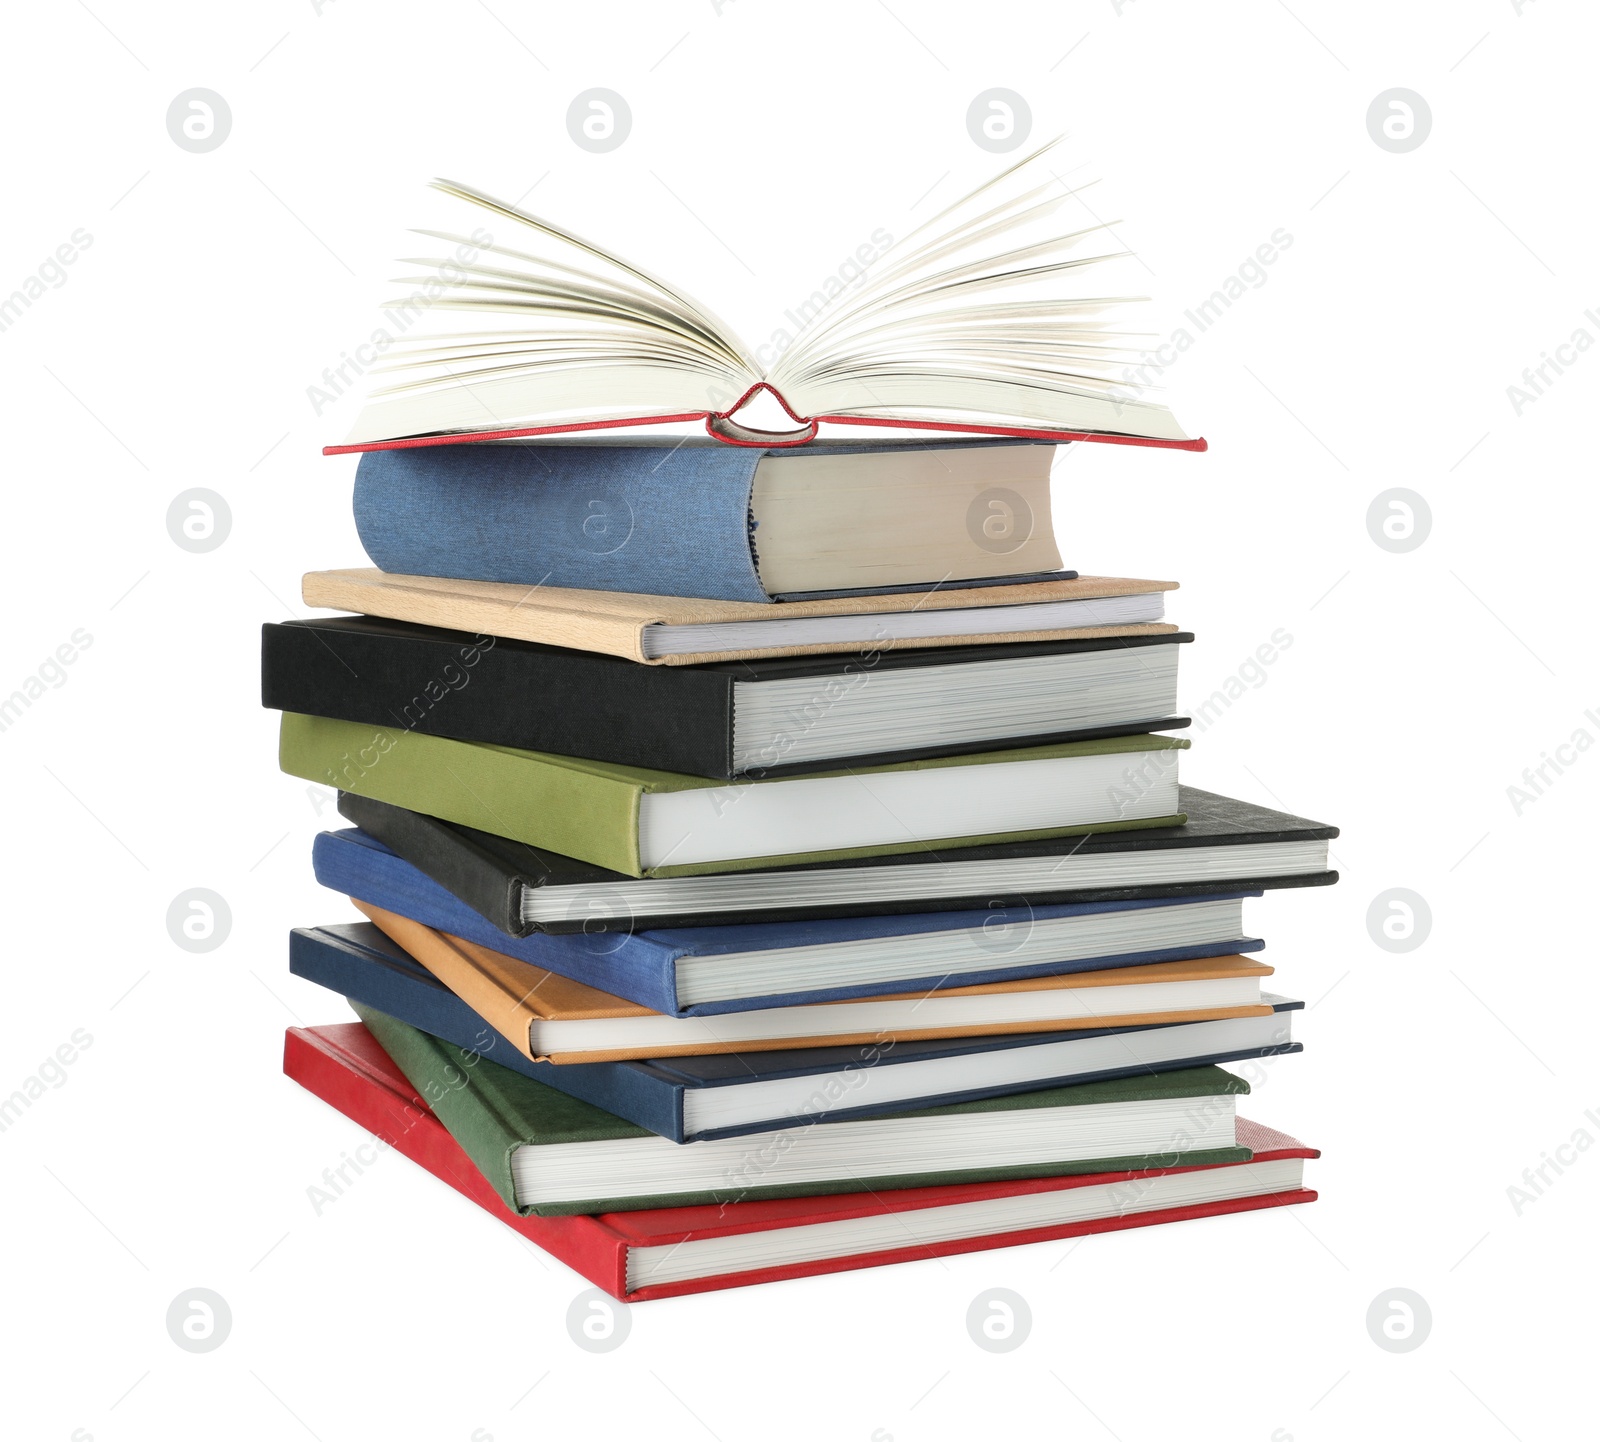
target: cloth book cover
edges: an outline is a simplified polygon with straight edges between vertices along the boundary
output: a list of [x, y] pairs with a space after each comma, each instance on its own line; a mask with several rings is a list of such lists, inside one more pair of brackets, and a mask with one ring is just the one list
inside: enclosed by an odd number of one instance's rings
[[[823, 698], [835, 687], [857, 686], [865, 675], [1110, 649], [1176, 645], [1192, 640], [1191, 634], [889, 652], [865, 661], [860, 655], [713, 663], [691, 667], [644, 667], [613, 656], [362, 617], [267, 623], [262, 627], [262, 705], [274, 709], [379, 726], [399, 725], [428, 734], [726, 780], [752, 769], [735, 765], [735, 689], [810, 678]], [[1087, 729], [1051, 729], [1008, 738], [1005, 744], [1027, 745], [1165, 730], [1187, 725], [1187, 717], [1147, 718], [1127, 724]], [[850, 755], [850, 766], [887, 764], [928, 755], [977, 753], [997, 744], [989, 739], [924, 748]], [[841, 761], [762, 765], [758, 775], [794, 774], [840, 765]]]
[[[636, 931], [748, 922], [793, 921], [866, 914], [883, 915], [1099, 901], [1153, 899], [1334, 883], [1339, 873], [1327, 869], [1248, 877], [1229, 872], [1224, 849], [1220, 870], [1153, 884], [1086, 885], [1062, 879], [1072, 858], [1194, 852], [1208, 849], [1325, 841], [1337, 836], [1338, 828], [1182, 785], [1179, 804], [1187, 820], [1180, 826], [1093, 833], [1077, 837], [938, 850], [948, 872], [934, 893], [899, 897], [892, 888], [898, 867], [925, 863], [926, 853], [905, 853], [853, 861], [851, 871], [867, 868], [883, 882], [869, 903], [839, 902], [823, 890], [824, 899], [796, 905], [783, 897], [758, 909], [735, 899], [716, 908], [657, 913], [627, 897], [630, 877], [499, 836], [347, 792], [340, 792], [337, 809], [372, 839], [401, 857], [509, 937], [577, 932]], [[1042, 882], [1022, 887], [994, 877], [995, 865], [1040, 858], [1060, 857]], [[546, 918], [532, 921], [525, 913], [530, 897], [571, 895]], [[838, 867], [819, 863], [767, 872], [777, 884], [789, 875], [809, 876]], [[397, 900], [391, 909], [408, 912]], [[963, 881], [967, 868], [976, 879]]]
[[998, 608], [996, 628], [974, 636], [955, 632], [895, 638], [892, 649], [924, 649], [956, 645], [1174, 634], [1177, 626], [1159, 621], [1122, 625], [1080, 625], [1037, 630], [1007, 628], [1004, 618], [1012, 608], [1166, 592], [1177, 589], [1177, 583], [1096, 576], [960, 588], [937, 585], [914, 591], [785, 602], [779, 605], [464, 580], [359, 568], [308, 572], [301, 583], [304, 604], [448, 629], [614, 655], [630, 660], [669, 667], [780, 656], [875, 653], [885, 648], [861, 640], [782, 642], [657, 656], [647, 644], [647, 633], [657, 627], [712, 626], [816, 617], [871, 616], [913, 611], [943, 613], [972, 608]]
[[[1313, 1201], [1317, 1193], [1302, 1186], [1262, 1195], [1176, 1207], [1143, 1209], [1138, 1199], [1147, 1177], [1208, 1169], [1184, 1167], [1015, 1181], [975, 1183], [798, 1199], [763, 1199], [724, 1205], [562, 1217], [519, 1216], [508, 1208], [380, 1046], [359, 1023], [290, 1029], [285, 1036], [284, 1071], [289, 1077], [618, 1300], [641, 1301], [833, 1272]], [[892, 1241], [823, 1258], [743, 1269], [685, 1281], [651, 1283], [648, 1269], [631, 1264], [645, 1248], [670, 1248], [698, 1239], [795, 1229], [857, 1218], [889, 1218], [898, 1236]], [[927, 1235], [921, 1223], [940, 1217], [939, 1209], [1001, 1198], [1068, 1192], [1109, 1183], [1122, 1184], [1111, 1215], [1084, 1222], [1059, 1222], [1000, 1232], [978, 1231], [956, 1236]], [[1235, 1133], [1254, 1161], [1317, 1157], [1319, 1152], [1274, 1129], [1239, 1118]]]
[[[531, 1060], [547, 1059], [563, 1064], [821, 1046], [886, 1044], [932, 1037], [1000, 1035], [1029, 1031], [1060, 1033], [1075, 1030], [1268, 1015], [1273, 1008], [1263, 1001], [1189, 1005], [1185, 1008], [1115, 1015], [1096, 1014], [1081, 999], [1075, 1014], [1065, 1005], [1043, 1019], [1001, 1022], [983, 1020], [850, 1023], [847, 1003], [825, 1003], [815, 1007], [818, 1031], [798, 1036], [780, 1028], [780, 1036], [736, 1042], [711, 1017], [674, 1017], [669, 1040], [593, 1050], [554, 1050], [547, 1057], [533, 1038], [540, 1024], [626, 1019], [657, 1020], [665, 1014], [586, 984], [531, 966], [513, 957], [358, 901], [357, 909], [466, 1002]], [[1266, 977], [1274, 968], [1237, 954], [1213, 958], [941, 988], [938, 995], [950, 998], [988, 998], [1032, 992], [1092, 992], [1095, 988]], [[872, 997], [873, 1002], [921, 1002], [931, 991], [900, 992]], [[792, 1005], [757, 1011], [768, 1018], [791, 1011]]]
[[[318, 881], [331, 890], [511, 956], [521, 962], [594, 987], [667, 1015], [696, 1016], [966, 985], [1257, 951], [1265, 944], [1258, 938], [1239, 937], [1155, 950], [939, 972], [874, 984], [842, 984], [727, 1001], [682, 1002], [676, 968], [682, 959], [981, 928], [983, 936], [997, 936], [1008, 923], [1019, 927], [1055, 919], [1177, 906], [1195, 898], [1070, 904], [980, 912], [951, 912], [636, 931], [509, 937], [406, 861], [359, 831], [320, 833], [313, 843], [313, 869]], [[994, 956], [984, 952], [979, 959], [992, 963]]]
[[[751, 490], [766, 448], [665, 443], [658, 445], [477, 445], [379, 450], [363, 455], [357, 468], [353, 505], [357, 531], [368, 557], [386, 573], [760, 603], [778, 601], [762, 580]], [[807, 446], [806, 456], [925, 451], [913, 442], [848, 447]], [[957, 583], [999, 585], [1015, 580], [1071, 579], [1076, 573], [1054, 569]], [[902, 587], [862, 587], [809, 595], [892, 594]], [[924, 586], [941, 582], [941, 572], [914, 578]], [[997, 445], [1001, 442], [957, 442], [963, 447]]]
[[[645, 864], [641, 847], [641, 798], [645, 795], [717, 790], [718, 784], [705, 778], [501, 747], [288, 712], [282, 715], [279, 764], [286, 773], [502, 835], [635, 876], [695, 875], [809, 861], [840, 860], [919, 849], [924, 843], [912, 837], [892, 843], [683, 864]], [[892, 766], [825, 772], [816, 777], [767, 779], [740, 784], [755, 787], [803, 785], [835, 776], [861, 778], [981, 764], [1008, 765], [1026, 762], [1183, 750], [1190, 743], [1177, 737], [1138, 735], [905, 762]], [[949, 819], [954, 833], [942, 844], [969, 844], [1181, 822], [1182, 817], [1046, 827], [1015, 835], [962, 836], [959, 817]], [[732, 810], [739, 793], [727, 791], [722, 806], [713, 801], [711, 809], [718, 817]]]
[[[828, 1047], [561, 1065], [531, 1059], [373, 924], [364, 922], [293, 930], [290, 936], [290, 973], [396, 1018], [463, 1051], [475, 1053], [679, 1143], [770, 1130], [795, 1120], [788, 1113], [731, 1126], [705, 1126], [691, 1133], [685, 1118], [685, 1094], [726, 1090], [793, 1078], [815, 1078], [824, 1101], [804, 1114], [819, 1123], [1086, 1081], [1101, 1080], [1300, 1052], [1302, 1044], [1288, 1039], [1261, 1046], [1217, 1049], [1214, 1023], [1086, 1029], [1066, 1034], [1037, 1033], [976, 1038], [950, 1038], [848, 1047]], [[858, 1100], [860, 1074], [910, 1064], [1040, 1047], [1060, 1048], [1109, 1037], [1126, 1038], [1143, 1031], [1193, 1033], [1193, 1040], [1169, 1057], [1127, 1065], [1128, 1051], [1120, 1051], [1111, 1064], [1085, 1071], [1074, 1062], [1060, 1073], [1035, 1073], [1025, 1080], [933, 1092], [893, 1105]], [[1304, 1003], [1268, 994], [1262, 1000], [1285, 1019]]]
[[[608, 1112], [561, 1093], [487, 1060], [468, 1061], [454, 1048], [383, 1013], [356, 1003], [358, 1017], [509, 1207], [521, 1214], [551, 1215], [643, 1210], [666, 1205], [722, 1205], [752, 1199], [758, 1188], [735, 1175], [723, 1186], [701, 1193], [627, 1195], [534, 1205], [519, 1201], [513, 1173], [513, 1155], [522, 1147], [560, 1146], [645, 1138], [660, 1144], [663, 1139]], [[876, 1175], [851, 1173], [816, 1182], [759, 1182], [759, 1197], [828, 1195], [948, 1184], [957, 1181], [994, 1181], [1174, 1165], [1181, 1154], [1196, 1162], [1218, 1163], [1249, 1160], [1249, 1148], [1234, 1146], [1184, 1150], [1181, 1144], [1170, 1154], [998, 1167], [977, 1165], [949, 1173]], [[1012, 1109], [1060, 1108], [1175, 1099], [1201, 1099], [1249, 1093], [1248, 1083], [1217, 1067], [1041, 1090], [900, 1113], [901, 1118], [959, 1114], [997, 1115]]]

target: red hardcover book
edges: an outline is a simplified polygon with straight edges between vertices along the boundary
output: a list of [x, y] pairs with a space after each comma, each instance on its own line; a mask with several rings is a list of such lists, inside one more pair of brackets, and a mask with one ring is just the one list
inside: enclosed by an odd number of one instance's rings
[[518, 1217], [504, 1204], [366, 1029], [358, 1022], [286, 1031], [284, 1073], [620, 1301], [642, 1301], [730, 1287], [1305, 1202], [1317, 1197], [1300, 1182], [1301, 1164], [1320, 1154], [1281, 1132], [1240, 1118], [1236, 1135], [1254, 1154], [1252, 1160], [1219, 1167], [1193, 1167], [909, 1189], [890, 1193], [769, 1200], [591, 1216]]
[[387, 302], [388, 320], [317, 388], [328, 401], [343, 393], [352, 367], [372, 384], [368, 400], [345, 442], [327, 453], [610, 431], [615, 428], [694, 422], [728, 445], [801, 446], [817, 437], [820, 423], [1060, 441], [1087, 440], [1202, 451], [1154, 392], [1158, 372], [1126, 317], [1129, 254], [1107, 224], [1087, 224], [1052, 143], [994, 176], [898, 240], [880, 228], [760, 343], [748, 345], [703, 304], [612, 250], [465, 185], [435, 180], [438, 225], [416, 229], [427, 250], [402, 262], [418, 269], [399, 283], [410, 291]]
[[[332, 456], [382, 450], [526, 439], [622, 429], [667, 426], [683, 423], [703, 423], [708, 435], [727, 444], [770, 449], [803, 446], [816, 439], [822, 424], [954, 433], [974, 437], [999, 437], [1064, 443], [1090, 441], [1202, 452], [1209, 448], [1205, 438], [1163, 438], [1111, 432], [986, 423], [836, 414], [798, 415], [778, 390], [764, 381], [755, 383], [726, 410], [708, 409], [675, 413], [466, 431], [451, 431], [378, 440], [365, 440], [325, 446], [322, 454]], [[795, 425], [793, 430], [774, 431], [746, 425], [735, 419], [738, 412], [763, 393], [768, 394]]]

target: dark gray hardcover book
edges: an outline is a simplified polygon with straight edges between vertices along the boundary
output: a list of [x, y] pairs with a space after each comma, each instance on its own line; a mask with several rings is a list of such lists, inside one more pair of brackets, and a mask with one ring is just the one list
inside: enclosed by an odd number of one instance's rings
[[[1189, 633], [911, 649], [677, 666], [649, 666], [612, 656], [361, 616], [269, 623], [262, 630], [262, 702], [268, 708], [465, 740], [720, 779], [783, 775], [1180, 728], [1189, 720], [1175, 715], [1177, 645], [1194, 639]], [[967, 727], [956, 742], [941, 724], [958, 692]], [[1037, 722], [1017, 730], [1017, 695], [1034, 697]], [[1119, 684], [1138, 688], [1131, 700], [1111, 694]]]
[[928, 849], [882, 857], [720, 875], [642, 880], [348, 792], [339, 794], [340, 813], [507, 934], [621, 931], [850, 916], [1164, 898], [1334, 883], [1339, 875], [1327, 866], [1327, 844], [1338, 828], [1186, 786], [1179, 789], [1187, 824], [965, 848]]

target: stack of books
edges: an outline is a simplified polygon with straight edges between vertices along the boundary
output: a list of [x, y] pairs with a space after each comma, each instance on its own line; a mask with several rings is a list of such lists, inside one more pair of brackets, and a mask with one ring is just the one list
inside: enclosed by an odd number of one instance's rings
[[[314, 873], [364, 918], [292, 933], [290, 970], [347, 999], [360, 1021], [288, 1032], [285, 1072], [614, 1296], [627, 1301], [1308, 1201], [1301, 1142], [1236, 1114], [1249, 1080], [1223, 1066], [1291, 1053], [1294, 1001], [1273, 993], [1243, 903], [1267, 888], [1327, 885], [1330, 827], [1180, 785], [1177, 658], [1189, 636], [1164, 618], [1170, 584], [1063, 571], [1049, 506], [1053, 445], [1072, 437], [1190, 444], [1169, 418], [1084, 416], [1055, 397], [1048, 427], [1016, 398], [983, 416], [943, 398], [908, 416], [936, 438], [839, 441], [758, 433], [722, 409], [699, 440], [618, 440], [616, 424], [689, 417], [555, 408], [536, 346], [458, 336], [450, 365], [489, 377], [497, 423], [455, 424], [404, 380], [357, 423], [356, 526], [375, 569], [310, 573], [303, 599], [351, 614], [263, 627], [263, 703], [283, 713], [279, 762], [287, 773], [336, 788], [348, 827], [315, 838]], [[642, 271], [625, 283], [597, 261], [585, 304], [673, 318], [675, 336], [713, 324]], [[463, 268], [503, 290], [518, 247]], [[566, 273], [525, 285], [571, 299], [583, 287]], [[521, 366], [533, 390], [518, 399], [504, 388]]]

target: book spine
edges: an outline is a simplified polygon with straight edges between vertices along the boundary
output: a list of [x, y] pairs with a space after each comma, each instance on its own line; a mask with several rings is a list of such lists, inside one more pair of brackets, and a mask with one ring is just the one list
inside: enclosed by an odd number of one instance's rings
[[526, 936], [531, 928], [522, 920], [520, 902], [522, 881], [518, 873], [472, 842], [467, 835], [433, 818], [342, 791], [337, 802], [340, 813], [369, 835], [406, 859], [426, 858], [427, 876], [510, 938]]
[[313, 871], [319, 883], [334, 891], [439, 930], [668, 1015], [678, 1012], [674, 953], [671, 949], [637, 934], [619, 933], [508, 936], [404, 860], [334, 833], [320, 833], [313, 843]]
[[750, 487], [762, 453], [715, 447], [622, 447], [529, 445], [406, 449], [367, 453], [357, 467], [353, 515], [362, 544], [374, 564], [385, 572], [516, 584], [755, 602], [769, 599], [759, 580], [749, 541]]
[[395, 729], [284, 712], [280, 732], [280, 766], [286, 773], [579, 859], [636, 877], [640, 875], [638, 844], [639, 784], [581, 764], [565, 765], [538, 756]]
[[641, 615], [612, 614], [541, 604], [536, 592], [509, 587], [504, 598], [467, 594], [433, 578], [385, 574], [374, 569], [307, 572], [302, 579], [302, 599], [305, 606], [352, 612], [370, 616], [610, 655], [648, 665], [667, 664], [644, 657], [641, 634], [647, 619]]
[[572, 1097], [590, 1103], [645, 1128], [670, 1141], [681, 1144], [692, 1139], [685, 1136], [683, 1118], [684, 1087], [631, 1062], [557, 1066], [549, 1063], [530, 1063], [519, 1057], [524, 1069], [537, 1068], [535, 1079]]
[[290, 972], [354, 1002], [376, 1009], [457, 1048], [516, 1071], [543, 1084], [600, 1107], [675, 1142], [684, 1142], [682, 1087], [643, 1067], [625, 1063], [565, 1066], [529, 1060], [461, 999], [439, 984], [381, 964], [306, 931], [296, 930], [290, 935]]
[[520, 1212], [512, 1169], [512, 1154], [528, 1141], [496, 1104], [497, 1092], [482, 1084], [485, 1073], [475, 1061], [428, 1035], [362, 1003], [351, 1005], [374, 1038], [407, 1078], [415, 1092], [440, 1119], [508, 1209]]
[[556, 1218], [520, 1217], [505, 1206], [481, 1174], [472, 1167], [448, 1131], [425, 1108], [358, 1073], [319, 1046], [309, 1034], [296, 1027], [285, 1033], [284, 1074], [415, 1162], [615, 1298], [625, 1300], [626, 1247], [621, 1237], [598, 1218], [578, 1215]]
[[731, 780], [733, 677], [719, 673], [624, 665], [592, 654], [551, 649], [534, 650], [486, 634], [458, 633], [452, 636], [359, 629], [347, 624], [268, 624], [263, 627], [263, 705], [271, 708], [472, 741]]

